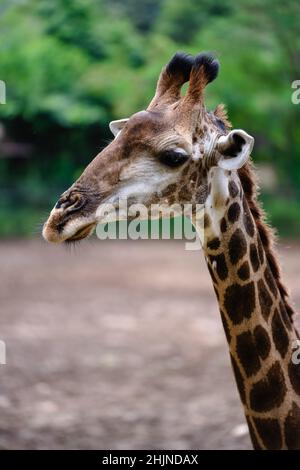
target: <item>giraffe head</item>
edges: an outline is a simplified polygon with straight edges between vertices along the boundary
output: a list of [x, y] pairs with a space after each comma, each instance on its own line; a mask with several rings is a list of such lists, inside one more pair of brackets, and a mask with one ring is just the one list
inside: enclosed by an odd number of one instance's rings
[[[113, 206], [118, 218], [124, 218], [124, 214], [118, 213], [119, 201], [126, 199], [128, 205], [135, 203], [143, 204], [148, 208], [154, 203], [171, 205], [175, 203], [204, 202], [208, 193], [207, 171], [214, 166], [227, 170], [238, 169], [244, 164], [250, 153], [254, 139], [242, 130], [231, 130], [222, 106], [218, 106], [214, 112], [207, 111], [204, 102], [204, 88], [217, 77], [219, 62], [209, 54], [200, 54], [195, 57], [178, 52], [162, 71], [158, 80], [155, 94], [147, 109], [128, 118], [110, 122], [110, 128], [115, 138], [106, 148], [93, 159], [76, 182], [61, 195], [44, 226], [43, 235], [46, 240], [52, 242], [75, 241], [89, 236], [98, 222], [104, 221], [98, 209], [104, 204]], [[186, 81], [190, 82], [186, 94], [181, 97], [181, 88]]]

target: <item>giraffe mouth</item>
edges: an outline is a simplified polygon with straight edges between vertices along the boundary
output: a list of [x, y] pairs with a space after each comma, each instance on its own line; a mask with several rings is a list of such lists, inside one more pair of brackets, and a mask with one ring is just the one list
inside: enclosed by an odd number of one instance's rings
[[65, 243], [73, 242], [82, 240], [82, 239], [86, 238], [91, 235], [94, 229], [96, 224], [94, 223], [95, 222], [91, 223], [82, 227], [76, 231], [73, 235], [65, 240]]

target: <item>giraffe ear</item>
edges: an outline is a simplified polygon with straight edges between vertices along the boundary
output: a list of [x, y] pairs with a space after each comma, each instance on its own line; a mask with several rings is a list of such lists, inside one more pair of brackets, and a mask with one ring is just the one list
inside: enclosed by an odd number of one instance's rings
[[221, 155], [221, 157], [218, 162], [218, 166], [226, 170], [235, 170], [241, 168], [246, 162], [250, 156], [254, 143], [254, 138], [241, 129], [235, 129], [230, 132], [225, 136], [221, 136], [217, 143], [217, 149]]
[[109, 123], [109, 127], [113, 135], [116, 137], [123, 128], [128, 120], [128, 118], [124, 119], [123, 119], [112, 121]]

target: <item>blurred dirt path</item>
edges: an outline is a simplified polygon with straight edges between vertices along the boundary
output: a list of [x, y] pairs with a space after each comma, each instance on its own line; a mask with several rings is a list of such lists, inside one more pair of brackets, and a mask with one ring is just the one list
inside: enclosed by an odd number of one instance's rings
[[[0, 242], [0, 269], [1, 337], [7, 344], [7, 365], [0, 367], [0, 445], [2, 449], [25, 448], [124, 449], [128, 448], [167, 449], [243, 449], [251, 447], [229, 363], [228, 354], [217, 306], [201, 252], [185, 252], [183, 243], [174, 241], [110, 242], [91, 241], [83, 243], [74, 251], [48, 245], [40, 240]], [[286, 243], [280, 250], [285, 275], [297, 306], [300, 311], [300, 245]]]

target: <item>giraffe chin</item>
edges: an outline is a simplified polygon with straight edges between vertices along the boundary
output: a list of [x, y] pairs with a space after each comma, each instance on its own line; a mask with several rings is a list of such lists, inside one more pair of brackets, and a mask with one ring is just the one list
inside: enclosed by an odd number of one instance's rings
[[89, 224], [84, 226], [80, 228], [70, 237], [64, 240], [65, 243], [69, 243], [79, 241], [84, 239], [90, 236], [93, 232], [95, 227], [95, 223], [91, 223]]

